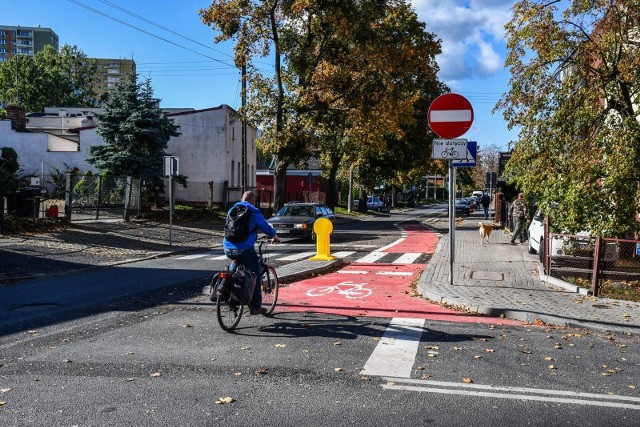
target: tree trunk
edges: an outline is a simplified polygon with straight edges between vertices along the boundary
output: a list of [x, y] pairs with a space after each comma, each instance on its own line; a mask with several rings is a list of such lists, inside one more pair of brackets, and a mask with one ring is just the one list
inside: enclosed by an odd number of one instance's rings
[[284, 204], [284, 193], [285, 189], [286, 177], [287, 165], [282, 162], [278, 156], [275, 163], [274, 178], [274, 210], [276, 211], [280, 209]]

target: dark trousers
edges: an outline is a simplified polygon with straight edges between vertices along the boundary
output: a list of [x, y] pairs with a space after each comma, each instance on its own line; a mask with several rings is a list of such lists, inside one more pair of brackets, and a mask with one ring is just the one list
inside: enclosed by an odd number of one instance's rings
[[[259, 258], [254, 248], [250, 248], [239, 253], [234, 251], [225, 250], [225, 254], [230, 258], [244, 265], [248, 269], [256, 274], [256, 284], [253, 296], [249, 305], [250, 309], [255, 309], [260, 308], [262, 304], [261, 281], [261, 272]], [[235, 271], [236, 267], [236, 263], [233, 260], [230, 265], [230, 271]]]
[[526, 231], [526, 227], [527, 223], [526, 218], [522, 217], [523, 218], [513, 218], [515, 223], [514, 230], [511, 240], [512, 243], [515, 243], [515, 240], [519, 237], [522, 244], [527, 238]]

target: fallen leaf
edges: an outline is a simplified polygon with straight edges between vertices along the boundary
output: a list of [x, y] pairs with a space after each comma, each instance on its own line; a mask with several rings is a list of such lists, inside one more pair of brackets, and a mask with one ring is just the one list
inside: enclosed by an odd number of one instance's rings
[[135, 380], [134, 378], [127, 378], [126, 377], [125, 382], [131, 382]]
[[481, 355], [478, 355], [474, 356], [474, 359], [480, 359], [483, 357]]
[[343, 368], [334, 368], [334, 371], [339, 372], [343, 370]]
[[236, 376], [240, 376], [243, 374], [240, 372], [234, 372], [233, 375]]
[[460, 347], [455, 347], [454, 345], [453, 350], [456, 351], [460, 351], [464, 348]]
[[337, 342], [333, 342], [333, 345], [338, 346], [342, 345], [343, 344], [339, 341], [335, 341]]
[[73, 361], [69, 359], [64, 359], [63, 362], [66, 363], [70, 363]]
[[532, 354], [532, 351], [526, 349], [522, 349], [519, 351], [525, 354]]
[[473, 380], [469, 378], [463, 378], [463, 383], [473, 383]]
[[434, 350], [439, 350], [440, 348], [439, 346], [433, 345], [429, 345], [425, 346], [425, 349]]
[[261, 367], [255, 371], [256, 375], [264, 375], [268, 373], [268, 368], [266, 367]]
[[428, 353], [428, 357], [434, 358], [437, 357], [437, 353]]
[[424, 370], [424, 367], [420, 366], [416, 367], [416, 370]]
[[490, 353], [496, 352], [495, 351], [495, 350], [491, 348], [487, 348], [483, 351]]
[[628, 388], [632, 389], [636, 389], [636, 386], [634, 385], [629, 385]]
[[193, 326], [190, 324], [186, 324], [182, 325], [184, 328], [190, 328]]
[[227, 404], [232, 403], [236, 401], [234, 398], [230, 397], [221, 397], [214, 403], [219, 404]]
[[376, 341], [380, 341], [381, 338], [377, 337], [373, 337], [375, 338], [372, 338], [372, 340]]
[[155, 372], [157, 373], [153, 373], [149, 376], [154, 377], [160, 377], [161, 375], [161, 373], [159, 372]]
[[0, 406], [2, 406], [6, 405], [6, 402], [4, 401], [0, 401]]
[[36, 330], [31, 330], [27, 331], [27, 334], [34, 335], [38, 333]]
[[422, 379], [429, 379], [430, 377], [431, 376], [427, 373], [425, 373], [422, 375]]
[[545, 357], [544, 360], [547, 361], [554, 361], [557, 360], [551, 357]]
[[1, 389], [0, 390], [0, 394], [1, 394], [7, 393], [13, 389], [10, 388], [3, 388]]
[[275, 344], [275, 347], [280, 348], [282, 348], [286, 347], [286, 344]]
[[556, 365], [549, 365], [549, 367], [547, 368], [552, 369], [558, 369], [554, 366]]

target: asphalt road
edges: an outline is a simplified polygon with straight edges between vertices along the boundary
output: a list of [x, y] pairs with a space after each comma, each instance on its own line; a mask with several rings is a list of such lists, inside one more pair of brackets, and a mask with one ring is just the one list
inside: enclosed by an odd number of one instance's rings
[[[638, 337], [559, 328], [427, 321], [306, 313], [277, 312], [273, 317], [245, 316], [234, 334], [223, 332], [217, 324], [212, 304], [199, 293], [214, 261], [173, 257], [82, 273], [78, 278], [60, 278], [61, 289], [73, 279], [74, 285], [62, 293], [50, 281], [42, 280], [11, 286], [32, 292], [31, 301], [56, 299], [69, 308], [62, 313], [59, 306], [27, 305], [2, 320], [15, 325], [20, 316], [29, 322], [19, 327], [5, 327], [0, 335], [0, 426], [134, 425], [139, 426], [244, 426], [429, 425], [601, 425], [636, 426], [640, 417]], [[381, 245], [399, 237], [390, 217], [336, 233], [333, 240], [337, 246], [347, 234], [363, 236], [361, 244]]]

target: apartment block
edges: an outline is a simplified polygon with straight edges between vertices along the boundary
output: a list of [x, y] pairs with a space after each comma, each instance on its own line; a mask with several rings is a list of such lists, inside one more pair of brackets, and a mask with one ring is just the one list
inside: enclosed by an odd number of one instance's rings
[[43, 49], [46, 44], [52, 44], [57, 51], [59, 47], [59, 42], [58, 35], [52, 30], [48, 28], [36, 27], [12, 26], [0, 25], [0, 62], [4, 62], [14, 55], [21, 54], [31, 56]]
[[94, 84], [94, 88], [98, 96], [113, 90], [120, 81], [125, 79], [129, 73], [136, 73], [136, 65], [133, 60], [123, 59], [113, 59], [89, 58], [87, 59], [95, 62], [97, 66], [96, 76]]

